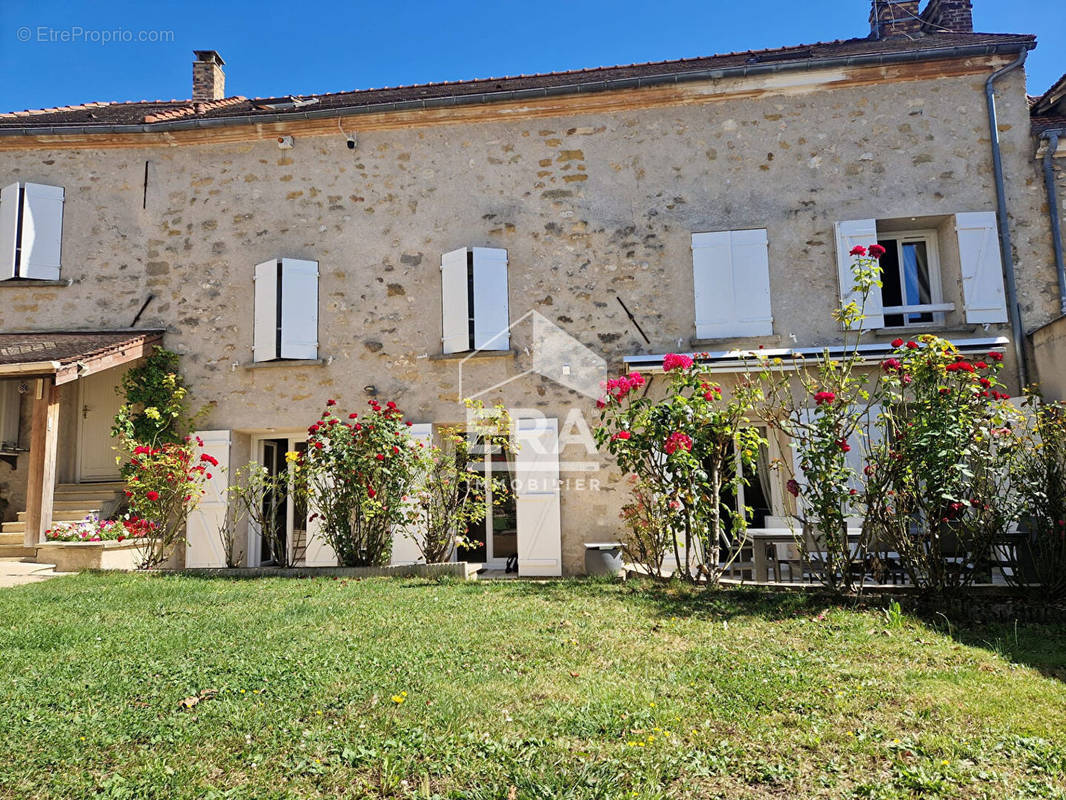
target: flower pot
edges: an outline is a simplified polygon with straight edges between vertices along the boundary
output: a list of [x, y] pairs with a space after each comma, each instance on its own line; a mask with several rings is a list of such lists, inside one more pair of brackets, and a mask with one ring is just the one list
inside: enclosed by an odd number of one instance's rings
[[79, 542], [47, 542], [37, 546], [37, 561], [54, 564], [56, 572], [78, 572], [86, 570], [114, 570], [131, 571], [137, 569], [142, 560], [141, 541], [128, 539], [121, 541]]

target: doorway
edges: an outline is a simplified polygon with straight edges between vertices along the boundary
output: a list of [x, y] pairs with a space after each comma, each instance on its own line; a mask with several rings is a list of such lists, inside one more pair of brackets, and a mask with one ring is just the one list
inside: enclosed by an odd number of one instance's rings
[[[263, 499], [263, 519], [272, 518], [275, 528], [279, 533], [278, 540], [274, 543], [267, 537], [257, 535], [259, 542], [259, 565], [275, 565], [284, 559], [279, 559], [275, 548], [282, 548], [286, 550], [291, 539], [288, 528], [288, 510], [289, 500], [288, 493], [267, 492]], [[288, 439], [266, 439], [261, 442], [260, 462], [266, 469], [271, 478], [276, 478], [283, 474], [287, 474], [287, 464], [285, 458], [288, 443]]]
[[77, 381], [77, 421], [76, 478], [78, 482], [101, 482], [116, 481], [120, 479], [119, 465], [115, 457], [120, 453], [114, 449], [115, 441], [111, 435], [114, 419], [124, 399], [115, 391], [122, 373], [116, 369], [85, 376]]
[[470, 434], [469, 461], [472, 489], [482, 495], [485, 506], [484, 519], [467, 525], [466, 537], [472, 546], [458, 549], [457, 559], [475, 563], [484, 563], [487, 567], [504, 569], [509, 559], [517, 559], [517, 509], [514, 490], [514, 464], [509, 453], [502, 448], [486, 444], [480, 435]]

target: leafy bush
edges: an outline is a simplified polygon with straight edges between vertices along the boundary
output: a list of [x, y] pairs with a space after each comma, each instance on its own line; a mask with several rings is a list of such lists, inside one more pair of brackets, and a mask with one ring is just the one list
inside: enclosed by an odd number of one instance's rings
[[355, 412], [343, 419], [335, 410], [336, 402], [330, 399], [319, 420], [308, 428], [308, 447], [300, 473], [311, 507], [320, 519], [322, 534], [344, 566], [383, 566], [389, 563], [394, 528], [416, 523], [417, 511], [409, 499], [419, 469], [420, 449], [409, 435], [402, 413], [391, 400], [383, 408], [376, 400], [370, 399], [370, 410], [360, 419]]
[[[662, 365], [669, 382], [664, 398], [656, 400], [639, 391], [646, 382], [639, 372], [609, 380], [605, 397], [599, 401], [601, 423], [595, 432], [598, 444], [614, 455], [622, 469], [636, 476], [669, 533], [666, 545], [678, 562], [678, 575], [688, 581], [704, 579], [714, 585], [739, 554], [747, 524], [746, 513], [738, 514], [723, 501], [724, 495], [733, 494], [745, 482], [741, 466], [754, 467], [760, 445], [765, 443], [748, 418], [761, 394], [751, 381], [742, 380], [726, 400], [720, 386], [710, 381], [708, 371], [686, 355], [668, 354]], [[644, 539], [649, 545], [658, 538]]]

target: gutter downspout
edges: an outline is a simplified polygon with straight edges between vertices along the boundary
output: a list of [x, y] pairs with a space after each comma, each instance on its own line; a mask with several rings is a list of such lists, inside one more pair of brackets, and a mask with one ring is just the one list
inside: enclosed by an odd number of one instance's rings
[[1053, 160], [1058, 148], [1060, 131], [1055, 130], [1044, 133], [1043, 137], [1047, 142], [1043, 163], [1044, 174], [1049, 210], [1049, 214], [1060, 298], [1060, 313], [1066, 317], [1066, 268], [1064, 264], [1063, 243], [1059, 212]]
[[997, 205], [1000, 250], [1006, 284], [1008, 306], [1020, 389], [1028, 384], [1028, 375], [1024, 345], [1024, 333], [1018, 299], [1009, 224], [1007, 203], [995, 101], [995, 81], [1023, 65], [1028, 51], [1022, 50], [1015, 60], [991, 74], [986, 80], [985, 89], [989, 127], [992, 149]]

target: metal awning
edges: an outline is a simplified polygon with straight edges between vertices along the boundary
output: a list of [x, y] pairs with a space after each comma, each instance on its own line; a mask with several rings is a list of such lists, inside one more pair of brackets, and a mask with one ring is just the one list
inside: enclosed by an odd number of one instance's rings
[[150, 353], [153, 346], [162, 342], [164, 330], [160, 329], [124, 329], [120, 330], [0, 332], [0, 379], [11, 378], [54, 376], [56, 386], [68, 383], [83, 377], [134, 361]]
[[[743, 349], [711, 352], [689, 352], [685, 354], [699, 363], [708, 365], [712, 372], [776, 371], [793, 369], [799, 362], [820, 357], [826, 354], [831, 358], [841, 358], [853, 348], [842, 345], [824, 347]], [[952, 344], [962, 353], [978, 353], [992, 351], [1001, 351], [1010, 343], [1007, 337], [953, 340]], [[627, 369], [640, 369], [651, 372], [662, 371], [662, 365], [665, 354], [625, 355], [623, 362]], [[896, 349], [888, 342], [859, 345], [856, 349], [863, 363], [876, 364]]]

